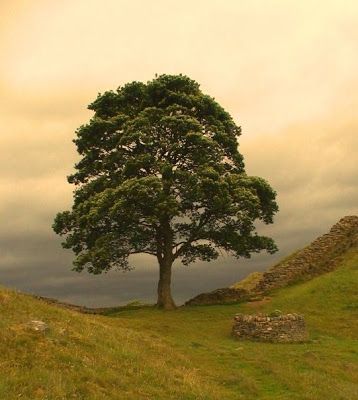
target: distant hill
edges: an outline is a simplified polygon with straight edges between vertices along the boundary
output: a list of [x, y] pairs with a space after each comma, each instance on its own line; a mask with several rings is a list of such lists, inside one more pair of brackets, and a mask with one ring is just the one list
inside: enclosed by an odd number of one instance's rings
[[247, 300], [251, 298], [256, 298], [268, 293], [273, 290], [293, 284], [300, 281], [305, 281], [317, 276], [333, 270], [338, 266], [345, 255], [350, 249], [358, 247], [358, 216], [346, 216], [333, 226], [329, 232], [319, 237], [306, 247], [294, 253], [269, 269], [264, 273], [256, 272], [251, 274], [246, 278], [228, 288], [218, 289], [208, 293], [203, 293], [186, 302], [186, 305], [221, 304]]
[[[142, 400], [235, 400], [239, 399], [286, 400], [354, 400], [358, 398], [358, 348], [356, 339], [358, 335], [358, 248], [353, 241], [335, 261], [333, 271], [310, 275], [310, 279], [272, 290], [263, 300], [246, 302], [238, 304], [194, 307], [183, 307], [171, 312], [160, 311], [152, 307], [104, 310], [102, 315], [91, 315], [49, 304], [45, 301], [4, 288], [0, 289], [0, 399], [53, 400], [73, 399], [100, 400], [105, 399]], [[310, 338], [305, 344], [276, 344], [234, 340], [230, 335], [234, 314], [239, 313], [269, 313], [277, 309], [285, 313], [299, 313], [304, 315]], [[43, 330], [35, 331], [43, 325]]]

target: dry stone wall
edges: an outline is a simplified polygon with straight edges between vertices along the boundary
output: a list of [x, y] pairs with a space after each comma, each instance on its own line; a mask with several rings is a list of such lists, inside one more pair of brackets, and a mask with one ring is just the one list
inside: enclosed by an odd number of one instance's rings
[[254, 315], [250, 315], [236, 314], [234, 321], [234, 325], [232, 331], [233, 336], [237, 339], [244, 339], [268, 342], [289, 343], [307, 341], [308, 335], [303, 316], [297, 314], [275, 315], [274, 316], [262, 314]]
[[264, 293], [277, 288], [283, 287], [300, 280], [306, 280], [332, 270], [337, 266], [348, 249], [354, 246], [358, 245], [358, 216], [348, 216], [343, 218], [331, 228], [330, 232], [319, 237], [308, 246], [296, 253], [294, 257], [271, 268], [263, 274], [261, 279], [253, 290], [253, 292]]
[[331, 271], [338, 266], [344, 255], [349, 249], [358, 245], [358, 216], [346, 216], [333, 226], [329, 232], [319, 237], [308, 246], [294, 254], [293, 256], [264, 272], [254, 285], [249, 290], [241, 288], [226, 288], [218, 289], [212, 292], [201, 294], [186, 302], [185, 305], [218, 304], [237, 302], [259, 297], [268, 292], [274, 289], [286, 286], [301, 280], [308, 280], [323, 273]]
[[200, 305], [221, 304], [225, 304], [234, 303], [242, 301], [249, 300], [250, 295], [247, 291], [242, 289], [226, 288], [220, 288], [208, 293], [202, 293], [186, 302], [185, 305]]

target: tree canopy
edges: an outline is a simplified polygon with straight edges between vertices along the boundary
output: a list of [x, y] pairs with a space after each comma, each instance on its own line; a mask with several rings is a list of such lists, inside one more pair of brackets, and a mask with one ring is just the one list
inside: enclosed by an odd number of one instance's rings
[[103, 93], [87, 108], [95, 112], [90, 121], [77, 130], [74, 142], [81, 157], [68, 181], [75, 186], [73, 209], [57, 214], [53, 227], [56, 233], [65, 236], [64, 247], [73, 250], [76, 255], [73, 268], [78, 271], [86, 269], [95, 275], [113, 268], [130, 270], [129, 255], [139, 253], [146, 253], [156, 257], [159, 264], [158, 307], [173, 308], [174, 304], [170, 291], [171, 266], [177, 258], [186, 266], [197, 260], [209, 261], [217, 258], [221, 249], [237, 257], [250, 257], [251, 253], [266, 250], [271, 253], [277, 249], [272, 238], [257, 235], [254, 222], [260, 220], [267, 224], [273, 223], [273, 216], [278, 209], [274, 191], [263, 178], [248, 176], [245, 172], [243, 158], [238, 149], [238, 141], [241, 131], [232, 118], [213, 98], [202, 93], [197, 82], [183, 75], [162, 75], [146, 83], [131, 82], [116, 90]]

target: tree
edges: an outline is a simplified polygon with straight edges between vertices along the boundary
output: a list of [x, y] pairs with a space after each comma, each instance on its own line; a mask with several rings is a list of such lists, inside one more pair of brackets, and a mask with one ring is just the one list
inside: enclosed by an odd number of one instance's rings
[[265, 180], [245, 174], [243, 158], [238, 151], [239, 128], [228, 113], [212, 98], [202, 93], [197, 83], [183, 75], [162, 75], [146, 83], [132, 82], [115, 90], [102, 93], [87, 107], [95, 112], [93, 118], [76, 131], [77, 137], [74, 141], [82, 158], [75, 166], [76, 172], [68, 177], [68, 182], [75, 185], [73, 210], [57, 214], [53, 227], [55, 232], [66, 237], [63, 246], [75, 252], [74, 270], [98, 274], [113, 268], [130, 270], [128, 259], [131, 254], [145, 253], [156, 257], [159, 265], [158, 307], [169, 309], [176, 307], [171, 295], [171, 274], [173, 262], [179, 258], [185, 266], [198, 260], [210, 261], [217, 258], [221, 249], [237, 257], [250, 257], [250, 253], [265, 250], [271, 253], [277, 250], [272, 238], [257, 235], [254, 221], [260, 220], [267, 224], [273, 223], [273, 216], [278, 209], [275, 199], [276, 194]]

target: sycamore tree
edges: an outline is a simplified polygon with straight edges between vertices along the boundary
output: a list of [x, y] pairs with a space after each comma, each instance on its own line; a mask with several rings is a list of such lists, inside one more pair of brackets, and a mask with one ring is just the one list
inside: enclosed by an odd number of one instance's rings
[[172, 263], [178, 259], [186, 266], [197, 260], [209, 261], [217, 259], [220, 249], [236, 257], [250, 257], [251, 253], [263, 250], [272, 253], [278, 249], [271, 238], [258, 235], [254, 224], [258, 220], [266, 224], [273, 223], [273, 216], [278, 209], [274, 191], [264, 179], [246, 175], [243, 160], [237, 148], [240, 129], [229, 114], [211, 97], [202, 93], [198, 83], [183, 75], [162, 75], [146, 83], [131, 82], [115, 90], [102, 93], [87, 107], [95, 112], [89, 123], [77, 129], [74, 142], [81, 157], [68, 181], [75, 186], [72, 210], [57, 214], [53, 227], [56, 233], [66, 236], [63, 246], [75, 252], [74, 270], [98, 274], [111, 269], [130, 270], [129, 255], [143, 253], [156, 257], [159, 267], [159, 277], [157, 306], [168, 310], [175, 307], [171, 292]]

